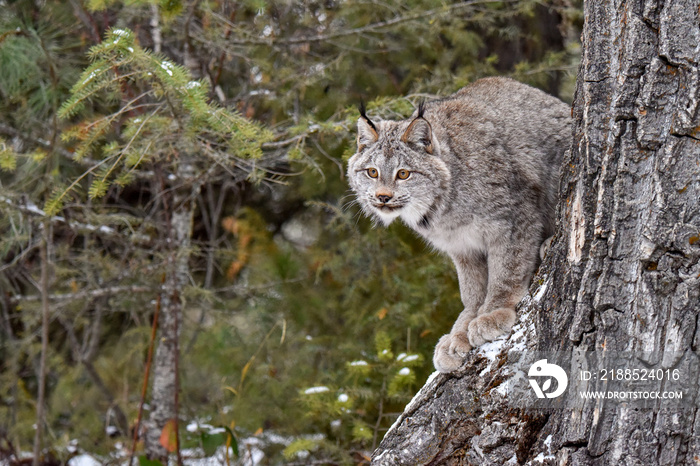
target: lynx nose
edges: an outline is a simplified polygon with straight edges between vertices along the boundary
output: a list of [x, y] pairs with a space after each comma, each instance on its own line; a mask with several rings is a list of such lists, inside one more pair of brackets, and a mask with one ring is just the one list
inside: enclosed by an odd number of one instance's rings
[[385, 204], [390, 200], [392, 199], [392, 195], [390, 194], [381, 193], [377, 193], [376, 196], [379, 201]]

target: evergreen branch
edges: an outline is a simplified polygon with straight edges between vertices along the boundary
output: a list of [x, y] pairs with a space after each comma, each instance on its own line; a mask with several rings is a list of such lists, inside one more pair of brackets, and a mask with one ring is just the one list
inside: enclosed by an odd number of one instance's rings
[[[85, 126], [85, 129], [91, 131], [95, 128], [106, 128], [119, 117], [128, 111], [132, 111], [143, 108], [154, 106], [159, 107], [162, 103], [144, 103], [137, 105], [132, 105], [139, 100], [154, 93], [153, 89], [142, 93], [123, 105], [117, 112], [101, 117], [91, 122]], [[74, 138], [81, 139], [77, 135], [77, 131], [68, 129], [63, 137], [66, 140], [76, 139]], [[97, 130], [97, 133], [89, 138], [84, 138], [91, 141], [96, 138], [99, 133]], [[88, 142], [83, 142], [81, 147], [91, 143]], [[91, 163], [97, 163], [95, 160]]]
[[139, 158], [133, 165], [126, 174], [127, 177], [138, 175], [143, 176], [144, 173], [148, 173], [151, 177], [153, 172], [136, 171], [136, 169], [141, 163], [143, 159], [150, 149], [151, 145], [152, 145], [153, 141], [149, 141], [146, 147], [141, 153]]
[[[279, 45], [291, 45], [302, 44], [312, 42], [321, 42], [343, 37], [362, 34], [379, 30], [403, 23], [450, 13], [472, 6], [485, 4], [504, 3], [516, 3], [520, 0], [470, 0], [459, 3], [440, 7], [425, 11], [396, 17], [388, 20], [372, 23], [361, 27], [343, 30], [334, 33], [320, 34], [282, 39], [259, 39], [255, 38], [245, 39], [229, 39], [228, 43], [239, 46], [254, 45], [266, 45], [270, 46]], [[226, 19], [216, 14], [215, 17], [228, 26], [236, 27]]]
[[[81, 81], [75, 85], [71, 92], [75, 95], [64, 103], [58, 111], [58, 116], [63, 119], [68, 118], [80, 110], [80, 106], [89, 98], [112, 85], [120, 82], [126, 78], [140, 74], [141, 72], [137, 71], [121, 75], [117, 74], [110, 79], [102, 81], [97, 81], [97, 78], [106, 73], [113, 70], [111, 68], [95, 71], [88, 68], [81, 77]], [[121, 66], [124, 62], [111, 65], [114, 68]], [[93, 86], [85, 86], [91, 82]], [[92, 77], [91, 73], [96, 73]], [[85, 73], [89, 76], [84, 77]]]
[[150, 102], [137, 105], [132, 105], [139, 100], [143, 98], [153, 94], [154, 90], [149, 90], [142, 93], [123, 105], [118, 111], [112, 114], [107, 115], [97, 119], [89, 124], [88, 127], [92, 127], [105, 120], [113, 121], [116, 117], [120, 116], [126, 112], [131, 111], [142, 108], [152, 106], [160, 106], [160, 103], [154, 103]]
[[115, 156], [109, 156], [88, 169], [82, 174], [75, 179], [68, 187], [57, 195], [52, 197], [47, 201], [46, 205], [50, 207], [46, 208], [48, 212], [52, 213], [59, 210], [66, 195], [70, 192], [85, 178], [90, 174], [96, 170], [101, 166], [111, 160]]
[[[87, 166], [94, 166], [99, 161], [85, 157], [77, 157], [76, 153], [59, 146], [53, 145], [47, 140], [27, 134], [24, 134], [11, 126], [0, 122], [0, 133], [10, 137], [15, 137], [24, 141], [49, 150], [53, 149], [58, 154], [74, 162]], [[139, 178], [149, 178], [153, 176], [153, 171], [138, 171], [133, 174]], [[142, 104], [130, 108], [130, 110], [145, 107], [159, 105], [161, 104]], [[131, 101], [134, 102], [140, 98], [151, 93], [149, 90]], [[123, 113], [128, 109], [122, 109], [116, 114], [119, 115]], [[142, 156], [139, 161], [143, 158]]]
[[[121, 160], [136, 138], [141, 132], [146, 123], [153, 117], [154, 113], [152, 113], [142, 121], [139, 127], [129, 141], [125, 147], [121, 150], [119, 155], [116, 161], [109, 168], [104, 174], [101, 178], [101, 180], [95, 180], [104, 184], [114, 169]], [[95, 195], [90, 196], [94, 198], [102, 196]], [[139, 160], [140, 160], [144, 157], [142, 156]], [[102, 193], [102, 191], [99, 192]]]

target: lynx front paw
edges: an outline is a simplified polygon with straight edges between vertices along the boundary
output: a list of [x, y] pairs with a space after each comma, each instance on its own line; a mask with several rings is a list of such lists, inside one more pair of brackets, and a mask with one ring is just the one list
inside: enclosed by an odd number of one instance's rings
[[437, 343], [433, 360], [435, 368], [439, 371], [445, 373], [452, 372], [460, 368], [467, 354], [472, 349], [467, 334], [463, 332], [456, 332], [458, 333], [444, 335]]
[[487, 314], [480, 315], [471, 321], [468, 326], [468, 338], [471, 345], [475, 347], [484, 344], [485, 342], [493, 340], [502, 335], [509, 332], [515, 322], [516, 315], [513, 309], [505, 308], [501, 308]]

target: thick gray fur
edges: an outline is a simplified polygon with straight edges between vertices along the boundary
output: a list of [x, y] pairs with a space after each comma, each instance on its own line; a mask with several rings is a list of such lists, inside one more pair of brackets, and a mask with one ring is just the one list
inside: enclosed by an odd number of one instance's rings
[[[398, 217], [437, 249], [448, 254], [456, 265], [464, 308], [450, 332], [439, 340], [434, 355], [434, 366], [443, 373], [459, 369], [468, 350], [509, 332], [516, 318], [514, 308], [524, 295], [538, 263], [540, 247], [545, 239], [553, 234], [561, 162], [571, 138], [569, 106], [544, 92], [507, 78], [484, 78], [443, 99], [428, 102], [409, 119], [401, 121], [372, 121], [363, 113], [358, 122], [358, 152], [349, 160], [348, 173], [351, 187], [365, 213], [386, 226]], [[406, 179], [398, 179], [402, 169], [410, 173]]]

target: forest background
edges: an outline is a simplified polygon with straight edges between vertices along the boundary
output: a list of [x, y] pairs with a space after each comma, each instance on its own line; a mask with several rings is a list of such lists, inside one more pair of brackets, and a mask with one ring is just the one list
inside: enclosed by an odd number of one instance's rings
[[[154, 379], [174, 377], [179, 422], [158, 427], [161, 446], [170, 451], [177, 442], [185, 459], [221, 455], [221, 444], [239, 446], [230, 462], [274, 464], [362, 464], [430, 372], [432, 349], [462, 308], [451, 261], [431, 251], [402, 224], [380, 229], [361, 216], [348, 193], [344, 164], [353, 151], [357, 104], [363, 100], [373, 118], [407, 117], [420, 100], [450, 93], [483, 76], [508, 75], [571, 102], [579, 58], [580, 1], [286, 1], [56, 1], [0, 0], [0, 434], [0, 460], [15, 461], [35, 448], [44, 462], [64, 462], [85, 451], [102, 463], [122, 464], [131, 452], [134, 429], [148, 429], [149, 408], [158, 403], [152, 380], [142, 406], [142, 383], [148, 366]], [[164, 332], [175, 330], [174, 360], [149, 359], [155, 315], [160, 315], [159, 345], [166, 348]]]

